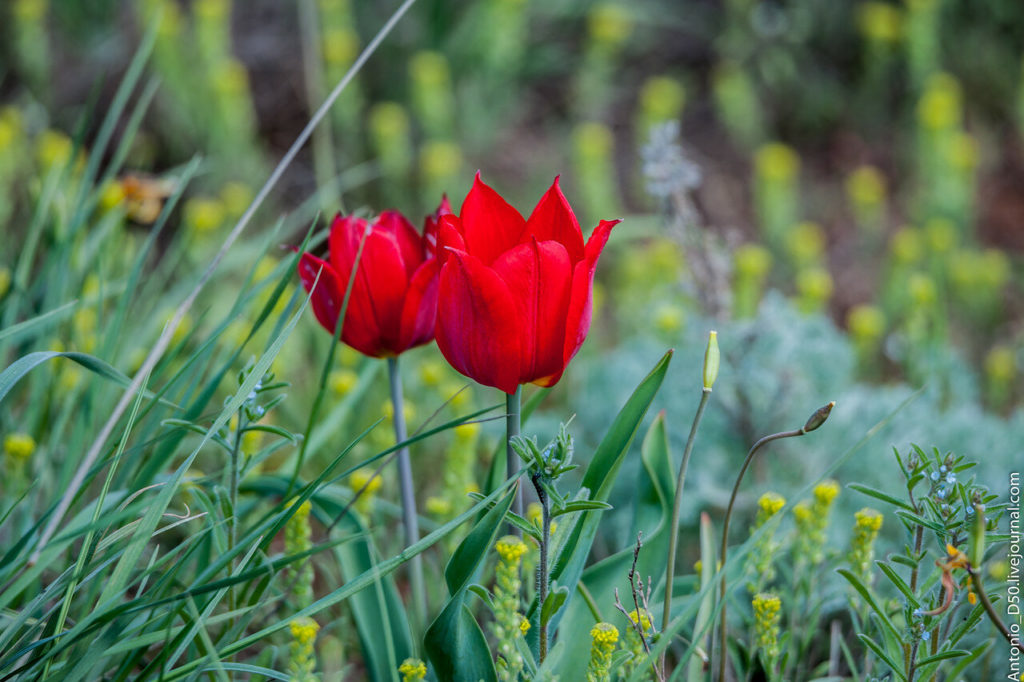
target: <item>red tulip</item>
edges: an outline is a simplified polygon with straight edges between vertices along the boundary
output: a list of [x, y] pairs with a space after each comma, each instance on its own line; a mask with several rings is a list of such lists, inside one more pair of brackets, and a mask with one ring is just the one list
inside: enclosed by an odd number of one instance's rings
[[303, 253], [297, 269], [306, 291], [313, 290], [311, 301], [316, 318], [324, 328], [333, 333], [361, 242], [366, 234], [341, 333], [341, 340], [362, 353], [375, 357], [395, 356], [410, 348], [429, 342], [433, 337], [435, 323], [439, 261], [435, 256], [437, 221], [450, 209], [445, 198], [436, 213], [427, 220], [427, 228], [422, 237], [406, 218], [396, 211], [385, 211], [373, 222], [353, 216], [336, 216], [331, 226], [329, 237], [329, 263], [307, 253]]
[[601, 221], [585, 244], [577, 219], [555, 181], [526, 220], [494, 190], [480, 180], [479, 173], [458, 215], [443, 216], [439, 224], [438, 243], [445, 261], [440, 274], [436, 336], [440, 351], [457, 371], [481, 383], [513, 394], [519, 384], [531, 382], [545, 387], [556, 384], [582, 344], [590, 327], [593, 278], [596, 264], [616, 221]]

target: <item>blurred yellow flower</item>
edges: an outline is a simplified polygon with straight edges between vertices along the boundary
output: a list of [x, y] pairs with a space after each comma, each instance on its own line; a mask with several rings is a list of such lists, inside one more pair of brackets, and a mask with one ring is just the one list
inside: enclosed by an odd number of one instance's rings
[[344, 368], [343, 369], [335, 370], [330, 373], [328, 377], [328, 384], [333, 392], [339, 397], [343, 397], [353, 390], [358, 383], [358, 375], [350, 369]]
[[219, 199], [198, 197], [187, 200], [184, 209], [184, 217], [186, 229], [194, 235], [204, 235], [215, 231], [223, 225], [225, 217], [224, 205]]
[[755, 158], [755, 167], [758, 175], [770, 181], [787, 181], [795, 177], [799, 171], [800, 159], [794, 150], [790, 147], [781, 143], [774, 142], [763, 145], [757, 150]]
[[847, 316], [847, 324], [851, 334], [855, 339], [863, 341], [874, 341], [880, 338], [884, 333], [886, 324], [884, 313], [875, 306], [863, 304], [852, 307]]
[[36, 448], [36, 442], [30, 435], [23, 433], [13, 433], [7, 435], [4, 439], [4, 450], [5, 454], [15, 460], [22, 461], [26, 460], [31, 457]]
[[984, 367], [986, 375], [994, 381], [1001, 383], [1010, 382], [1016, 376], [1017, 370], [1016, 354], [1010, 347], [1003, 345], [997, 345], [991, 349], [984, 359]]
[[886, 185], [884, 176], [878, 169], [871, 166], [861, 166], [854, 170], [846, 179], [845, 186], [848, 197], [853, 204], [866, 207], [876, 207], [884, 201], [886, 193]]
[[359, 49], [359, 40], [357, 34], [349, 28], [332, 28], [325, 31], [323, 38], [323, 58], [328, 65], [340, 67], [347, 67], [354, 61]]
[[625, 3], [604, 2], [593, 7], [588, 16], [588, 28], [591, 39], [598, 45], [616, 48], [628, 41], [633, 31], [633, 20]]
[[857, 23], [863, 35], [870, 40], [887, 43], [896, 43], [902, 38], [903, 30], [903, 14], [897, 6], [885, 2], [870, 1], [862, 3], [857, 6]]
[[960, 125], [961, 119], [961, 95], [959, 83], [950, 74], [940, 73], [930, 77], [926, 85], [925, 91], [918, 104], [918, 117], [924, 127], [932, 131], [952, 129]]

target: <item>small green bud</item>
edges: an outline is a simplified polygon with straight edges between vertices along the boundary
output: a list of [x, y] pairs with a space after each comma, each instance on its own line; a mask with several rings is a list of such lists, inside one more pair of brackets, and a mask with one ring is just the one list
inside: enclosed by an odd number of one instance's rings
[[703, 373], [703, 388], [709, 392], [712, 388], [717, 377], [720, 365], [720, 353], [718, 344], [716, 331], [709, 331], [708, 342], [704, 358]]
[[808, 433], [820, 427], [826, 421], [835, 405], [835, 401], [830, 401], [829, 403], [815, 411], [807, 421], [801, 431], [804, 433]]

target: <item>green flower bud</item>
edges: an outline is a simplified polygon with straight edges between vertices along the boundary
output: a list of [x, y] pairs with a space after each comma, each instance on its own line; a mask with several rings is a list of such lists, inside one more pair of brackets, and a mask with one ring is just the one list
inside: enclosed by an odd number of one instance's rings
[[835, 401], [831, 401], [814, 412], [801, 430], [804, 433], [808, 433], [820, 427], [826, 421], [835, 405]]
[[708, 391], [712, 390], [713, 385], [717, 377], [720, 365], [720, 352], [717, 340], [717, 331], [710, 331], [704, 359], [703, 372], [703, 386], [704, 390]]

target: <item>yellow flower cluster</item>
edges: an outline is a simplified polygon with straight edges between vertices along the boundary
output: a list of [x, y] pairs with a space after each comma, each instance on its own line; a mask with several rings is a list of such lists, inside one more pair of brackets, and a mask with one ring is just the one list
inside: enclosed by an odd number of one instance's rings
[[755, 621], [756, 644], [770, 677], [779, 653], [779, 646], [778, 642], [781, 601], [778, 596], [768, 593], [759, 593], [752, 598], [752, 605]]
[[290, 629], [293, 640], [290, 647], [290, 653], [289, 668], [293, 682], [311, 682], [317, 679], [315, 674], [316, 658], [314, 644], [320, 627], [318, 623], [309, 617], [300, 617], [290, 623]]
[[882, 525], [883, 519], [882, 515], [876, 511], [868, 508], [864, 508], [855, 514], [856, 525], [858, 529], [875, 532], [879, 531]]
[[830, 479], [817, 485], [813, 491], [816, 503], [825, 507], [829, 507], [838, 495], [840, 491], [840, 487], [837, 481]]
[[512, 535], [508, 535], [499, 539], [494, 547], [503, 561], [510, 564], [518, 564], [522, 557], [527, 552], [527, 545], [518, 537]]
[[[293, 515], [288, 521], [285, 527], [285, 552], [289, 555], [296, 555], [310, 550], [312, 546], [312, 530], [310, 525], [311, 503], [307, 500], [297, 507]], [[309, 556], [291, 565], [288, 569], [289, 582], [295, 603], [300, 608], [307, 606], [312, 603], [313, 599], [314, 568]]]
[[635, 609], [628, 614], [630, 620], [634, 625], [639, 624], [640, 628], [645, 632], [651, 629], [652, 625], [652, 618], [650, 612], [646, 609]]
[[758, 513], [755, 525], [759, 526], [776, 514], [785, 506], [786, 501], [784, 497], [776, 493], [768, 491], [761, 496], [758, 501]]
[[606, 622], [599, 622], [594, 626], [590, 632], [593, 641], [596, 645], [600, 645], [604, 647], [610, 647], [617, 643], [619, 638], [619, 630], [613, 625]]
[[813, 565], [819, 564], [824, 558], [825, 535], [830, 511], [834, 501], [840, 490], [839, 484], [833, 480], [825, 480], [814, 488], [812, 502], [802, 501], [795, 506], [793, 511], [797, 529], [797, 539], [795, 551], [797, 556]]
[[295, 640], [304, 646], [312, 644], [315, 640], [320, 628], [319, 624], [311, 618], [304, 617], [295, 620], [290, 625], [291, 634]]
[[497, 644], [498, 655], [497, 668], [499, 680], [513, 682], [519, 679], [519, 674], [525, 665], [516, 642], [529, 630], [529, 624], [520, 611], [520, 594], [521, 586], [520, 569], [523, 557], [527, 551], [527, 545], [518, 537], [509, 534], [497, 540], [495, 547], [500, 559], [496, 567], [493, 595], [495, 621], [490, 625]]
[[606, 622], [598, 622], [590, 632], [592, 643], [586, 678], [587, 682], [608, 682], [610, 678], [611, 661], [615, 646], [619, 639], [619, 632], [615, 626]]
[[854, 573], [864, 582], [868, 580], [874, 552], [873, 546], [883, 522], [882, 514], [870, 508], [864, 508], [856, 512], [849, 560]]
[[398, 670], [402, 677], [403, 682], [418, 682], [424, 679], [427, 673], [427, 669], [425, 664], [422, 660], [414, 658], [406, 658], [399, 667]]

